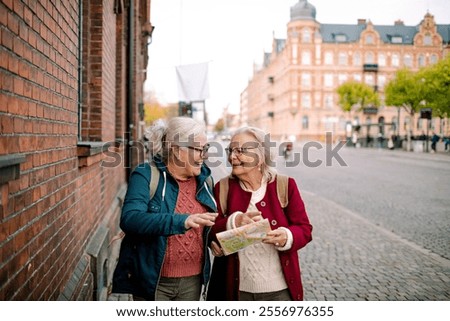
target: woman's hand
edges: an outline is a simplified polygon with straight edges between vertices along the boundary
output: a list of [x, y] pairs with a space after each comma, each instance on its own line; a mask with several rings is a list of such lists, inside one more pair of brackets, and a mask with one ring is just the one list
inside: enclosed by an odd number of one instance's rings
[[214, 241], [211, 242], [211, 246], [212, 254], [216, 257], [220, 257], [224, 255], [222, 248]]
[[268, 232], [267, 235], [262, 241], [267, 244], [272, 244], [276, 247], [283, 247], [285, 246], [288, 239], [287, 233], [284, 229], [278, 228], [278, 229]]
[[193, 214], [189, 215], [185, 222], [185, 227], [186, 229], [193, 228], [197, 228], [203, 226], [213, 226], [216, 218], [218, 215], [218, 213], [201, 213], [199, 214]]
[[235, 218], [235, 226], [238, 227], [249, 224], [255, 222], [259, 221], [262, 219], [261, 212], [259, 211], [254, 211], [256, 212], [251, 212], [241, 213], [237, 214]]

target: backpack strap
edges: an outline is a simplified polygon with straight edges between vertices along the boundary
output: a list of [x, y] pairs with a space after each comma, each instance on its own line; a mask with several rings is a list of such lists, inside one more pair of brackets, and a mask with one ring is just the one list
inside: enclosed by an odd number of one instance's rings
[[[285, 175], [277, 174], [276, 181], [277, 179], [277, 195], [282, 208], [286, 208], [289, 202], [288, 195], [288, 185], [289, 177]], [[220, 206], [222, 210], [222, 213], [226, 214], [227, 206], [227, 201], [229, 185], [229, 175], [219, 181], [220, 187], [219, 196]]]
[[227, 176], [219, 181], [220, 186], [219, 197], [220, 206], [223, 214], [225, 214], [227, 210], [227, 201], [229, 185], [229, 176]]
[[288, 204], [289, 201], [288, 196], [288, 183], [289, 177], [285, 175], [283, 175], [277, 174], [276, 178], [277, 182], [277, 192], [278, 198], [282, 207], [282, 208], [286, 208]]
[[149, 163], [151, 172], [150, 179], [149, 187], [150, 191], [150, 200], [153, 198], [156, 192], [158, 186], [160, 175], [160, 173], [155, 164], [153, 161], [150, 161]]

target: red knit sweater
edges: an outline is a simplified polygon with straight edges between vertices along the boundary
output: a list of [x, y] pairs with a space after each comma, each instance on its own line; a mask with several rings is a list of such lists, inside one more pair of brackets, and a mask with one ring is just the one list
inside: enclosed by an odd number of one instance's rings
[[[188, 230], [185, 234], [173, 235], [168, 238], [168, 244], [161, 273], [162, 277], [186, 277], [200, 274], [202, 268], [204, 257], [204, 249], [202, 237], [203, 228], [193, 228]], [[175, 209], [175, 213], [192, 214], [203, 213], [207, 211], [202, 204], [195, 199], [197, 183], [195, 177], [185, 181], [178, 181], [179, 188], [179, 192]]]

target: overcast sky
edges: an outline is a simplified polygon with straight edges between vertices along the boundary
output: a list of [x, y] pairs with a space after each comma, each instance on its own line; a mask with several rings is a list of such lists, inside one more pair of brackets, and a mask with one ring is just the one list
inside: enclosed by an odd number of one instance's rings
[[[205, 101], [210, 120], [213, 124], [222, 114], [223, 108], [227, 106], [231, 112], [239, 112], [239, 95], [245, 88], [252, 75], [253, 63], [261, 63], [264, 51], [270, 51], [273, 37], [286, 38], [287, 23], [290, 19], [290, 7], [296, 4], [299, 0], [151, 0], [151, 21], [155, 28], [152, 42], [149, 46], [149, 59], [147, 79], [144, 89], [153, 91], [162, 103], [178, 102], [175, 66], [208, 62], [209, 68], [209, 76], [210, 98]], [[428, 11], [432, 14], [438, 24], [450, 24], [450, 0], [313, 0], [308, 1], [316, 7], [316, 20], [321, 23], [356, 24], [358, 18], [370, 20], [376, 25], [393, 25], [395, 20], [400, 19], [407, 25], [418, 25]]]

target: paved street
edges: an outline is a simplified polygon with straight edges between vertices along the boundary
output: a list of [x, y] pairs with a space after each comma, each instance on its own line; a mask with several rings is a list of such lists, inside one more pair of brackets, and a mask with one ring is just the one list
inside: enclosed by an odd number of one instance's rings
[[[301, 154], [300, 145], [295, 150], [310, 161], [323, 160], [323, 165], [316, 167], [307, 167], [305, 158], [296, 167], [286, 167], [280, 158], [277, 162], [278, 170], [295, 178], [300, 188], [313, 226], [313, 241], [300, 251], [305, 300], [450, 300], [450, 155], [441, 154], [408, 153], [400, 151], [369, 149], [342, 149], [338, 154], [348, 166], [341, 166], [334, 158], [332, 166], [325, 166], [326, 156], [323, 150], [310, 149], [307, 154]], [[213, 168], [216, 178], [225, 175], [224, 168]]]

